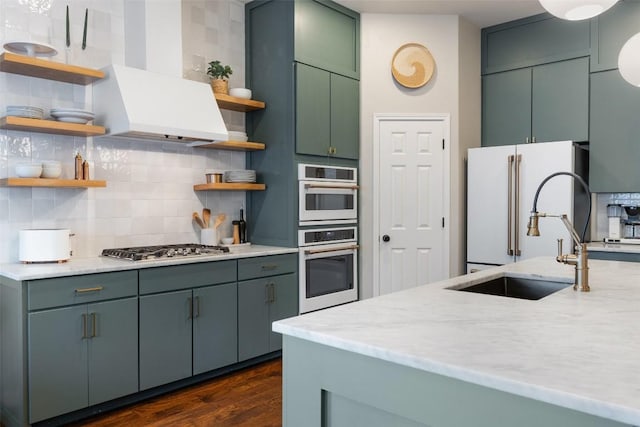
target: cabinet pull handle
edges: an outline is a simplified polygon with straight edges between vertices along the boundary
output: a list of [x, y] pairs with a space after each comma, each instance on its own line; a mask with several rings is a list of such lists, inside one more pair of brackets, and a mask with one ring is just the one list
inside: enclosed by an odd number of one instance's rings
[[515, 182], [515, 205], [514, 224], [515, 222], [514, 231], [514, 236], [515, 256], [521, 256], [521, 251], [519, 247], [519, 217], [520, 205], [519, 207], [520, 199], [520, 167], [522, 158], [522, 154], [516, 155]]
[[197, 296], [194, 298], [195, 302], [195, 311], [194, 318], [198, 318], [200, 314], [199, 303], [199, 296]]
[[536, 143], [537, 141], [536, 142], [536, 137], [532, 137], [532, 143]]
[[192, 319], [193, 317], [193, 310], [192, 299], [190, 296], [188, 299], [188, 319]]
[[275, 270], [279, 267], [278, 266], [277, 264], [264, 264], [261, 266], [261, 270], [264, 271], [270, 271]]
[[512, 245], [512, 222], [513, 214], [512, 210], [513, 184], [513, 175], [514, 159], [514, 155], [509, 155], [508, 158], [508, 215], [507, 234], [508, 244], [507, 249], [507, 253], [510, 257], [514, 255], [514, 251]]
[[94, 287], [88, 288], [83, 288], [75, 289], [75, 293], [78, 294], [88, 293], [93, 292], [98, 292], [103, 290], [104, 289], [103, 286], [98, 286]]
[[82, 339], [84, 339], [88, 338], [87, 333], [87, 316], [84, 312], [82, 315]]
[[94, 311], [92, 314], [91, 312], [91, 323], [92, 321], [91, 330], [92, 332], [89, 338], [93, 338], [97, 336], [97, 315]]
[[529, 137], [526, 137], [525, 140], [526, 145], [527, 144], [530, 143]]
[[268, 283], [266, 284], [265, 285], [265, 302], [266, 304], [270, 303], [270, 284]]
[[275, 285], [274, 283], [270, 283], [269, 285], [270, 293], [270, 303], [274, 303], [276, 298], [275, 291]]

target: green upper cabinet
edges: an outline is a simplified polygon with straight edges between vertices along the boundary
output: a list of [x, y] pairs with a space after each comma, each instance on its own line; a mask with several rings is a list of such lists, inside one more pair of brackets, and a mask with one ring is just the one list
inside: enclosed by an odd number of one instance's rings
[[539, 142], [565, 140], [582, 141], [588, 140], [589, 98], [589, 62], [587, 57], [564, 61], [483, 76], [482, 119], [482, 146], [506, 145], [530, 142]]
[[640, 110], [640, 89], [632, 86], [623, 79], [617, 70], [603, 72], [591, 74], [590, 149], [590, 160], [589, 183], [592, 192], [640, 192], [640, 169], [638, 165], [640, 157], [640, 122], [637, 115]]
[[301, 154], [337, 157], [351, 159], [358, 159], [359, 128], [358, 124], [359, 116], [359, 84], [356, 80], [303, 64], [297, 62], [296, 67], [296, 153]]
[[359, 14], [329, 1], [317, 0], [297, 0], [295, 4], [295, 60], [333, 72], [354, 78], [359, 78]]
[[593, 43], [591, 71], [602, 71], [617, 68], [618, 54], [621, 48], [628, 39], [640, 31], [640, 1], [619, 1], [612, 9], [594, 19]]
[[483, 29], [482, 34], [482, 74], [492, 73], [579, 57], [590, 55], [590, 21], [565, 21], [547, 14], [542, 14]]

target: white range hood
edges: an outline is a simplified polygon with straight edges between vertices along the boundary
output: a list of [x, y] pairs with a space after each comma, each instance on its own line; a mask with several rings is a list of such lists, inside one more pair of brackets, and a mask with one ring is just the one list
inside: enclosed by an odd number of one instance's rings
[[107, 127], [107, 135], [191, 143], [196, 146], [199, 142], [228, 141], [228, 133], [210, 85], [204, 83], [119, 65], [112, 65], [103, 69], [107, 76], [93, 84], [94, 108], [97, 122]]

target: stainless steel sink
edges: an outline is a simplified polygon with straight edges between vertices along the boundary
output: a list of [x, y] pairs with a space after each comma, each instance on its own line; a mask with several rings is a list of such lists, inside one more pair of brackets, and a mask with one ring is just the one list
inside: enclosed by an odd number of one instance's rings
[[507, 297], [534, 300], [538, 300], [572, 285], [572, 283], [542, 280], [538, 279], [522, 278], [503, 276], [483, 282], [461, 287], [457, 286], [448, 288], [453, 290], [478, 293]]

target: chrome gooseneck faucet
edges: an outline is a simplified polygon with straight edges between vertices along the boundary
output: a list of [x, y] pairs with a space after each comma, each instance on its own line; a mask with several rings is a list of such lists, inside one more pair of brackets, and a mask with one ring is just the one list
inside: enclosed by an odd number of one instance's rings
[[[538, 221], [539, 217], [559, 217], [569, 232], [576, 246], [576, 254], [562, 254], [562, 239], [558, 239], [558, 254], [556, 258], [557, 262], [575, 266], [575, 273], [574, 290], [586, 292], [590, 291], [588, 276], [588, 259], [587, 246], [584, 240], [590, 219], [591, 211], [591, 194], [588, 186], [584, 180], [577, 174], [570, 172], [557, 172], [550, 175], [543, 180], [537, 189], [534, 199], [530, 218], [529, 219], [527, 236], [540, 236], [538, 225]], [[537, 202], [540, 191], [547, 182], [554, 177], [560, 175], [567, 175], [572, 177], [578, 181], [584, 189], [588, 197], [588, 208], [587, 219], [581, 236], [578, 235], [568, 218], [566, 214], [556, 215], [537, 212]]]

